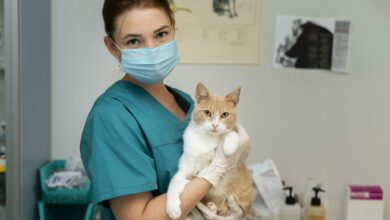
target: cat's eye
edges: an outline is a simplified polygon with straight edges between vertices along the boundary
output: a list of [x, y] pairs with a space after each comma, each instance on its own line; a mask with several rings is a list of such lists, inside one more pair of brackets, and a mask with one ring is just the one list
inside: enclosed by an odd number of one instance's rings
[[226, 118], [230, 115], [229, 114], [228, 112], [224, 112], [221, 114], [221, 118]]
[[211, 117], [212, 114], [211, 113], [209, 110], [204, 110], [204, 112], [205, 116], [210, 117]]

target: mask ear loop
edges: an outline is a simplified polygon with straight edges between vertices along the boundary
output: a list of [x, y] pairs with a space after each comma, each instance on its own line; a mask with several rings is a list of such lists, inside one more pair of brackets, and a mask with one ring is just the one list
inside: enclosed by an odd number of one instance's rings
[[121, 49], [111, 37], [109, 36], [110, 39], [116, 47], [117, 47], [120, 51]]
[[[121, 51], [122, 50], [111, 37], [111, 36], [108, 35], [108, 36], [112, 42], [117, 48], [118, 49]], [[119, 55], [118, 57], [116, 57], [118, 61], [118, 67], [121, 68], [121, 60]]]

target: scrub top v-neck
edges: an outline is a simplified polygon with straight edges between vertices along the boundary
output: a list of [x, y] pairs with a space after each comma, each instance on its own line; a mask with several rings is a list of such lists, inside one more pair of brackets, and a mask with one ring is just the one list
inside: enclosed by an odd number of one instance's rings
[[174, 96], [178, 104], [186, 114], [184, 122], [168, 110], [142, 88], [126, 81], [120, 80], [107, 89], [95, 102], [86, 120], [80, 144], [80, 153], [87, 173], [92, 182], [93, 194], [93, 201], [107, 207], [107, 201], [115, 197], [151, 191], [155, 196], [166, 193], [170, 180], [177, 170], [178, 162], [183, 150], [183, 142], [182, 135], [190, 120], [194, 105], [193, 101], [189, 95], [177, 89], [167, 87]]

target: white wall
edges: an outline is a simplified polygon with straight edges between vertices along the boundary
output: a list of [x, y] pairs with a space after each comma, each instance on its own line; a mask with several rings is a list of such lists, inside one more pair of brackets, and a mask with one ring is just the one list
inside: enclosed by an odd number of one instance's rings
[[[390, 38], [390, 2], [386, 0], [346, 0], [342, 1], [334, 0], [321, 1], [305, 0], [297, 0], [293, 2], [286, 0], [265, 0], [264, 5], [261, 66], [180, 65], [166, 82], [192, 94], [197, 81], [204, 81], [215, 93], [226, 93], [240, 85], [243, 87], [240, 108], [240, 120], [246, 127], [253, 141], [253, 150], [248, 163], [262, 161], [266, 158], [273, 158], [286, 182], [295, 186], [300, 193], [305, 190], [306, 179], [310, 176], [322, 181], [327, 191], [330, 202], [330, 220], [341, 220], [343, 192], [344, 186], [349, 183], [362, 184], [382, 184], [387, 190], [387, 197], [390, 197], [390, 141], [389, 137], [390, 125], [390, 106], [389, 97], [390, 92], [389, 58], [390, 44], [387, 43]], [[75, 156], [79, 155], [78, 147], [82, 129], [86, 116], [94, 100], [110, 83], [119, 78], [116, 62], [105, 49], [102, 40], [104, 35], [101, 11], [103, 0], [69, 0], [65, 1], [55, 0], [52, 4], [52, 60], [53, 64], [52, 89], [52, 158], [61, 158], [71, 155]], [[352, 36], [350, 73], [344, 75], [320, 71], [288, 70], [274, 70], [271, 64], [276, 15], [294, 15], [345, 18], [352, 20]], [[386, 206], [386, 219], [390, 220], [390, 201]]]

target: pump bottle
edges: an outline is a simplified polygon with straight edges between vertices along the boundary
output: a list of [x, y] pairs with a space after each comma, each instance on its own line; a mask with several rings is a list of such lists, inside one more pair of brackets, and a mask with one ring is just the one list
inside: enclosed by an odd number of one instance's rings
[[279, 212], [279, 220], [301, 220], [301, 210], [300, 206], [297, 202], [295, 197], [293, 193], [293, 187], [286, 187], [283, 189], [288, 191], [288, 195], [286, 198], [284, 206], [282, 206]]
[[304, 220], [326, 220], [326, 212], [325, 208], [323, 204], [321, 204], [321, 200], [318, 196], [319, 192], [325, 192], [324, 190], [319, 187], [314, 187], [313, 190], [315, 194], [314, 193], [314, 197], [311, 200], [310, 204], [306, 204], [304, 208]]

